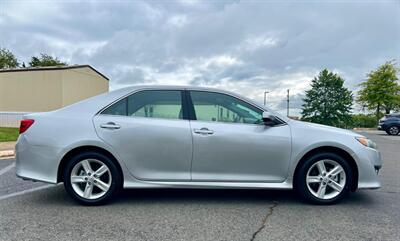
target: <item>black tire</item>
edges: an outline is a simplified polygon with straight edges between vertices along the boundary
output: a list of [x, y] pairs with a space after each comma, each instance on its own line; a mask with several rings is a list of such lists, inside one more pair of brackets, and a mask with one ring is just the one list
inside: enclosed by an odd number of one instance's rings
[[[97, 152], [90, 151], [81, 153], [71, 158], [66, 165], [63, 171], [64, 185], [65, 189], [70, 196], [75, 200], [81, 204], [86, 205], [101, 205], [106, 203], [110, 201], [117, 196], [118, 192], [122, 189], [122, 174], [114, 161], [107, 156]], [[107, 192], [102, 196], [98, 198], [94, 199], [87, 199], [82, 197], [76, 193], [72, 186], [71, 181], [71, 173], [75, 165], [85, 159], [94, 159], [100, 161], [107, 166], [112, 176], [111, 180], [111, 184]]]
[[386, 130], [386, 133], [389, 135], [398, 135], [400, 132], [400, 126], [392, 125], [393, 126], [389, 126]]
[[[350, 166], [346, 160], [341, 156], [334, 153], [326, 152], [321, 152], [310, 157], [300, 164], [299, 168], [296, 172], [296, 175], [294, 179], [294, 187], [296, 192], [306, 201], [314, 204], [325, 205], [333, 204], [343, 199], [348, 194], [351, 189], [351, 186], [353, 182], [353, 176], [352, 170]], [[306, 178], [309, 170], [317, 161], [326, 160], [332, 160], [341, 165], [346, 175], [346, 179], [344, 187], [340, 193], [336, 196], [332, 198], [328, 199], [324, 199], [314, 196], [308, 188]]]

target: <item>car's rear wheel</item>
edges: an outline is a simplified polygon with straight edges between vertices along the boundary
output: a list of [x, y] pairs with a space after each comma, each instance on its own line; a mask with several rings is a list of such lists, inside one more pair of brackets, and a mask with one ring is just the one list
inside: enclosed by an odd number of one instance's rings
[[390, 126], [389, 128], [388, 126], [387, 132], [386, 130], [387, 134], [392, 135], [398, 135], [400, 131], [400, 127], [398, 126]]
[[352, 170], [349, 164], [341, 156], [334, 153], [320, 153], [306, 159], [300, 166], [295, 178], [295, 190], [307, 201], [318, 204], [332, 204], [340, 200], [347, 195], [350, 189], [352, 181]]
[[116, 194], [120, 188], [122, 182], [119, 170], [113, 161], [108, 157], [102, 154], [95, 152], [85, 152], [74, 157], [68, 162], [64, 171], [64, 185], [66, 190], [74, 199], [83, 204], [88, 205], [96, 205], [103, 204], [112, 199]]

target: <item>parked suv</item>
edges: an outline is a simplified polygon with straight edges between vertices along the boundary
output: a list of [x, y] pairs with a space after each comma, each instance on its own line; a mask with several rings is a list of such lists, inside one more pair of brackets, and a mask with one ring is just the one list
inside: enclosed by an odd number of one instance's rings
[[388, 114], [379, 120], [378, 129], [379, 130], [383, 130], [387, 132], [387, 134], [392, 135], [398, 135], [400, 132], [400, 113], [396, 113], [392, 114]]

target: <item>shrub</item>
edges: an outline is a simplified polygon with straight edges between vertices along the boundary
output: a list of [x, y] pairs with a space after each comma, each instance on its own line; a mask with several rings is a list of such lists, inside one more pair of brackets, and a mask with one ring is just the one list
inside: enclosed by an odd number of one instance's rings
[[376, 116], [372, 114], [354, 114], [356, 115], [352, 115], [350, 127], [355, 128], [374, 128], [378, 125], [377, 124]]

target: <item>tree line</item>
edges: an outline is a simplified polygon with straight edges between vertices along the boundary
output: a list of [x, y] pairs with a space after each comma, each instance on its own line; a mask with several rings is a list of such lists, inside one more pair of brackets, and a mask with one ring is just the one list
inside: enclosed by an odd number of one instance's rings
[[[57, 58], [47, 54], [42, 54], [39, 55], [41, 56], [32, 56], [29, 63], [28, 62], [28, 67], [36, 67], [57, 66], [65, 66], [69, 65], [67, 63], [62, 61]], [[0, 69], [20, 68], [24, 68], [27, 67], [24, 62], [20, 63], [16, 56], [10, 51], [9, 50], [4, 48], [0, 48]]]
[[[340, 76], [326, 69], [322, 70], [311, 82], [311, 89], [307, 91], [303, 102], [301, 114], [302, 114], [302, 120], [322, 124], [340, 127], [374, 127], [377, 125], [376, 121], [383, 116], [383, 113], [388, 114], [394, 111], [400, 111], [400, 85], [397, 77], [399, 70], [395, 61], [389, 61], [367, 74], [367, 78], [359, 84], [360, 89], [357, 93], [357, 97], [355, 99], [353, 92], [344, 87], [344, 79]], [[354, 101], [359, 104], [362, 110], [367, 110], [375, 113], [365, 115], [361, 114], [351, 115]]]

